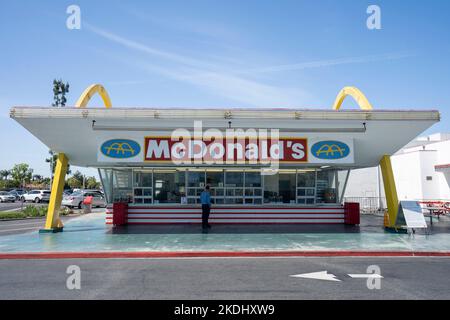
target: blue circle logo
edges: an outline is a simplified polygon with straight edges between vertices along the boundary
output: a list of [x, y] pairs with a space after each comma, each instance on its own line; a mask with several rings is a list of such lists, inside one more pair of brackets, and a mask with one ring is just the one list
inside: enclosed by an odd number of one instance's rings
[[105, 142], [101, 145], [101, 151], [105, 156], [113, 158], [123, 159], [133, 157], [139, 154], [141, 149], [140, 145], [136, 142], [132, 140], [124, 139], [113, 139]]
[[332, 160], [341, 159], [346, 157], [350, 154], [350, 149], [348, 145], [342, 142], [338, 141], [333, 141], [321, 141], [316, 143], [311, 147], [311, 151], [313, 155], [317, 158], [322, 159]]

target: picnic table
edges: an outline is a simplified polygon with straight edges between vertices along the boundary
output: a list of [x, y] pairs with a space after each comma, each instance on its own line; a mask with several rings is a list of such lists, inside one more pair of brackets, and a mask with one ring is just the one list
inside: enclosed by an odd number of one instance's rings
[[430, 217], [430, 223], [432, 226], [433, 222], [432, 219], [434, 215], [438, 217], [439, 220], [440, 215], [443, 215], [450, 214], [450, 202], [438, 201], [422, 201], [419, 203], [425, 205], [421, 208], [429, 212], [428, 216]]

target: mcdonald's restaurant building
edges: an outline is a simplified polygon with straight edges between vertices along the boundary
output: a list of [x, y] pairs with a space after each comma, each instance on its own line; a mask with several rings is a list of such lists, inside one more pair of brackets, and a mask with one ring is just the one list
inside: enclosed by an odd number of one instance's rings
[[[348, 86], [339, 93], [334, 107], [326, 110], [276, 109], [198, 109], [110, 108], [109, 96], [101, 85], [95, 85], [88, 88], [74, 107], [59, 108], [49, 107], [12, 107], [10, 116], [59, 155], [45, 229], [54, 230], [63, 228], [57, 213], [61, 201], [62, 185], [67, 163], [78, 166], [98, 168], [99, 173], [107, 200], [106, 223], [113, 223], [113, 203], [127, 203], [127, 224], [201, 223], [200, 193], [209, 184], [212, 200], [210, 223], [311, 223], [342, 224], [347, 219], [343, 197], [350, 170], [381, 165], [390, 216], [390, 225], [394, 228], [396, 211], [398, 203], [389, 156], [439, 120], [439, 112], [431, 110], [374, 110], [359, 90]], [[338, 110], [347, 94], [356, 99], [362, 110]], [[101, 95], [107, 108], [84, 108], [94, 92]]]

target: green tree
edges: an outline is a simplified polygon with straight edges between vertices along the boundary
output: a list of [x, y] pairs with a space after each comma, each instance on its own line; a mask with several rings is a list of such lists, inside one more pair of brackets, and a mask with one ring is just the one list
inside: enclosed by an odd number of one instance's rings
[[[56, 166], [56, 163], [58, 156], [57, 154], [53, 153], [53, 151], [49, 150], [50, 157], [45, 159], [46, 162], [50, 164], [51, 180], [53, 180], [53, 178]], [[67, 169], [67, 174], [70, 174], [71, 172], [69, 163]]]
[[64, 107], [67, 101], [66, 97], [66, 93], [70, 92], [69, 91], [69, 83], [65, 83], [61, 80], [63, 79], [58, 80], [54, 79], [53, 81], [53, 85], [54, 101], [52, 105], [52, 106], [59, 107]]
[[50, 190], [51, 186], [51, 179], [49, 177], [45, 177], [44, 179], [43, 177], [42, 184], [46, 186], [46, 188], [49, 188]]
[[2, 189], [15, 188], [19, 187], [19, 184], [11, 180], [0, 180], [0, 190]]
[[28, 164], [22, 163], [14, 165], [14, 166], [11, 171], [11, 175], [15, 183], [23, 187], [25, 183], [29, 183], [31, 180], [33, 172], [33, 169], [30, 168]]
[[32, 181], [36, 183], [41, 183], [43, 179], [43, 176], [42, 176], [38, 174], [34, 174], [32, 177]]
[[84, 175], [81, 172], [77, 171], [67, 180], [67, 184], [72, 188], [82, 188], [83, 186]]
[[11, 171], [9, 170], [0, 170], [0, 179], [3, 180], [8, 180], [8, 178], [11, 174]]
[[82, 187], [82, 183], [77, 179], [74, 177], [69, 177], [71, 178], [67, 179], [67, 184], [70, 188], [74, 189], [72, 188], [80, 188]]
[[[66, 95], [69, 91], [69, 82], [63, 83], [62, 79], [58, 80], [54, 79], [53, 82], [53, 92], [54, 96], [52, 106], [57, 107], [64, 107], [67, 101]], [[56, 167], [57, 154], [56, 154], [51, 150], [49, 150], [50, 157], [45, 159], [45, 160], [50, 166], [51, 177], [51, 181], [53, 181], [54, 172]], [[68, 166], [67, 171], [69, 175], [70, 171]]]
[[95, 177], [91, 176], [93, 177], [88, 177], [85, 182], [86, 188], [89, 189], [99, 189], [100, 187], [100, 182], [97, 181]]

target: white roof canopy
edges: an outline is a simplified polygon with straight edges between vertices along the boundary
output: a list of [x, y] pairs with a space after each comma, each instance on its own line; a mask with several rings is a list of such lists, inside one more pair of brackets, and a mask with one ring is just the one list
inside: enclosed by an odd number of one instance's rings
[[312, 136], [327, 139], [353, 139], [354, 153], [354, 163], [347, 167], [365, 167], [376, 166], [383, 155], [394, 153], [439, 120], [439, 112], [410, 110], [401, 111], [385, 110], [368, 111], [344, 110], [336, 111], [330, 110], [258, 109], [183, 109], [121, 108], [103, 109], [95, 108], [13, 107], [10, 112], [10, 116], [23, 126], [53, 151], [65, 153], [72, 165], [95, 167], [106, 166], [97, 160], [98, 144], [98, 137], [115, 137], [130, 133], [143, 136], [172, 131], [177, 128], [193, 129], [194, 121], [202, 120], [204, 129], [215, 128], [222, 130], [229, 128], [280, 129], [280, 136]]

